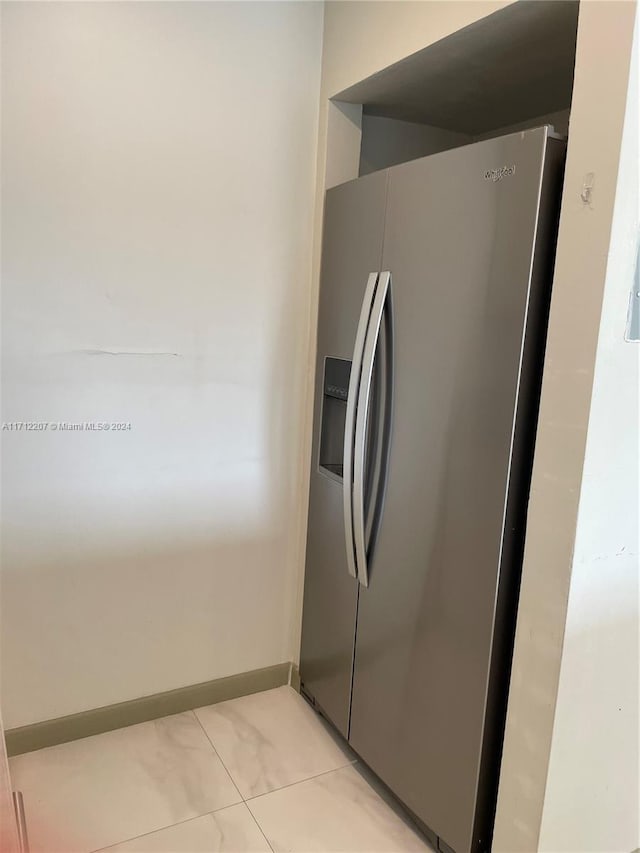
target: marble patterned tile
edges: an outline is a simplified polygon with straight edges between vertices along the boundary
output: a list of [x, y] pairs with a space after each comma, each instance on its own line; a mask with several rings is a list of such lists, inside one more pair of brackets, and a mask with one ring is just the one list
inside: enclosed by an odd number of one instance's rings
[[31, 853], [81, 853], [98, 849], [240, 802], [241, 797], [192, 712], [186, 712], [11, 758], [11, 771], [14, 788], [23, 791]]
[[346, 767], [250, 800], [247, 804], [276, 853], [372, 853], [432, 853], [431, 848], [383, 799], [368, 783], [355, 767]]
[[201, 708], [195, 711], [235, 783], [245, 799], [254, 797], [351, 763], [353, 759], [350, 753], [340, 745], [325, 725], [295, 690], [287, 686], [278, 688]]
[[103, 853], [271, 853], [271, 848], [246, 806], [241, 803], [198, 818], [181, 823], [105, 849]]

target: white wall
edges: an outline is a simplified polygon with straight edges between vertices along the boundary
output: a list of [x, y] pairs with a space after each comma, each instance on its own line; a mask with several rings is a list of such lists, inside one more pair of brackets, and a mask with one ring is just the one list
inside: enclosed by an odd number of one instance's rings
[[611, 851], [626, 853], [640, 847], [640, 626], [639, 618], [640, 532], [640, 456], [640, 344], [623, 341], [640, 233], [639, 38], [636, 18], [635, 57], [628, 98], [598, 344], [559, 685], [539, 846], [540, 851], [581, 853]]
[[3, 421], [131, 422], [127, 432], [3, 432], [2, 688], [4, 723], [8, 728], [290, 660], [296, 648], [293, 616], [300, 566], [290, 522], [298, 513], [307, 346], [298, 318], [308, 312], [322, 16], [318, 3], [3, 3], [2, 175]]
[[[577, 625], [568, 606], [569, 587], [576, 558], [592, 547], [575, 539], [604, 291], [609, 256], [620, 252], [611, 241], [622, 134], [626, 107], [636, 3], [588, 1], [580, 5], [573, 101], [538, 428], [532, 479], [523, 570], [494, 841], [494, 853], [529, 853], [548, 843], [565, 845], [541, 848], [553, 853], [594, 850], [582, 847], [591, 819], [578, 820], [577, 813], [591, 807], [583, 789], [562, 784], [546, 788], [550, 756], [563, 754], [552, 745], [564, 633], [569, 617], [569, 636]], [[565, 695], [565, 725], [580, 727], [593, 744], [565, 774], [593, 781], [596, 755], [609, 753], [613, 765], [619, 757], [618, 729], [600, 727], [605, 717], [612, 723], [611, 710], [601, 711], [611, 697], [593, 703], [600, 672], [607, 670], [614, 684], [630, 663], [626, 650], [624, 663], [618, 659], [629, 628], [622, 628], [591, 662], [585, 644], [580, 652], [583, 668]], [[621, 533], [627, 539], [628, 533], [605, 517], [607, 505], [616, 506], [628, 485], [612, 473], [601, 489], [599, 507], [588, 498], [582, 519], [600, 540], [597, 547], [612, 548]], [[631, 761], [618, 763], [618, 777], [603, 776], [596, 790], [607, 784], [614, 798], [638, 784]], [[621, 826], [605, 804], [591, 815], [603, 822], [592, 842], [618, 843]], [[606, 604], [611, 622], [621, 626], [630, 616], [611, 586]], [[542, 837], [543, 811], [549, 815], [564, 811], [563, 831]], [[607, 336], [612, 336], [615, 321], [624, 333], [626, 306], [616, 320], [610, 291], [605, 305]], [[630, 388], [634, 380], [631, 355], [617, 356], [617, 366], [626, 371], [617, 379], [621, 387]], [[599, 592], [591, 586], [588, 601], [577, 607], [580, 621], [592, 618], [587, 614]], [[632, 440], [634, 422], [626, 422], [609, 428]], [[604, 442], [597, 455], [614, 452], [600, 425], [594, 435]], [[593, 184], [590, 200], [583, 199], [585, 181]], [[595, 456], [585, 470], [586, 478], [593, 478]], [[617, 721], [628, 735], [630, 716]], [[574, 760], [580, 753], [568, 739], [567, 747]], [[629, 594], [629, 578], [619, 582]], [[594, 413], [610, 400], [602, 397]], [[586, 678], [579, 692], [575, 688], [582, 677]], [[585, 578], [591, 570], [586, 566], [580, 573]], [[628, 836], [628, 820], [621, 831]], [[622, 171], [622, 181], [631, 177]]]

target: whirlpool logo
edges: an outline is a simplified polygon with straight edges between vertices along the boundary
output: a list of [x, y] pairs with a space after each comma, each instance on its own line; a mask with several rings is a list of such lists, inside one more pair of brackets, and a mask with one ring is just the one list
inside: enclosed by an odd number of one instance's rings
[[485, 170], [484, 179], [494, 182], [500, 181], [505, 177], [509, 177], [514, 175], [516, 170], [516, 165], [512, 164], [511, 166], [504, 166], [494, 169]]

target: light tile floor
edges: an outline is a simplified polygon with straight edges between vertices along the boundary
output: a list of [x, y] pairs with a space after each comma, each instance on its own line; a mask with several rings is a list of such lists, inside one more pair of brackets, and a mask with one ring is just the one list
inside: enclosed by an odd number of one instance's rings
[[88, 853], [102, 849], [120, 853], [312, 853], [400, 853], [431, 850], [400, 815], [371, 785], [349, 751], [292, 688], [284, 687], [11, 758], [12, 787], [24, 793], [31, 853]]

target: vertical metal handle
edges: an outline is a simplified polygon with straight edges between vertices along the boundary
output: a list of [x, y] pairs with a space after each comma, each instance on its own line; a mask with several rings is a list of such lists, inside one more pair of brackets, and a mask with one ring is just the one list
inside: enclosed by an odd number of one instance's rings
[[390, 272], [381, 272], [371, 311], [362, 359], [361, 378], [359, 385], [356, 419], [354, 447], [353, 524], [356, 561], [359, 582], [367, 588], [369, 581], [366, 550], [365, 526], [364, 491], [366, 433], [368, 420], [375, 353], [379, 337], [383, 313], [391, 278]]
[[22, 853], [29, 853], [26, 819], [25, 814], [23, 796], [21, 791], [15, 791], [12, 793], [17, 826], [19, 846]]
[[355, 579], [358, 575], [356, 563], [353, 516], [354, 454], [356, 415], [365, 343], [378, 275], [377, 273], [370, 273], [366, 286], [359, 320], [357, 328], [348, 389], [343, 456], [343, 503], [348, 572]]

